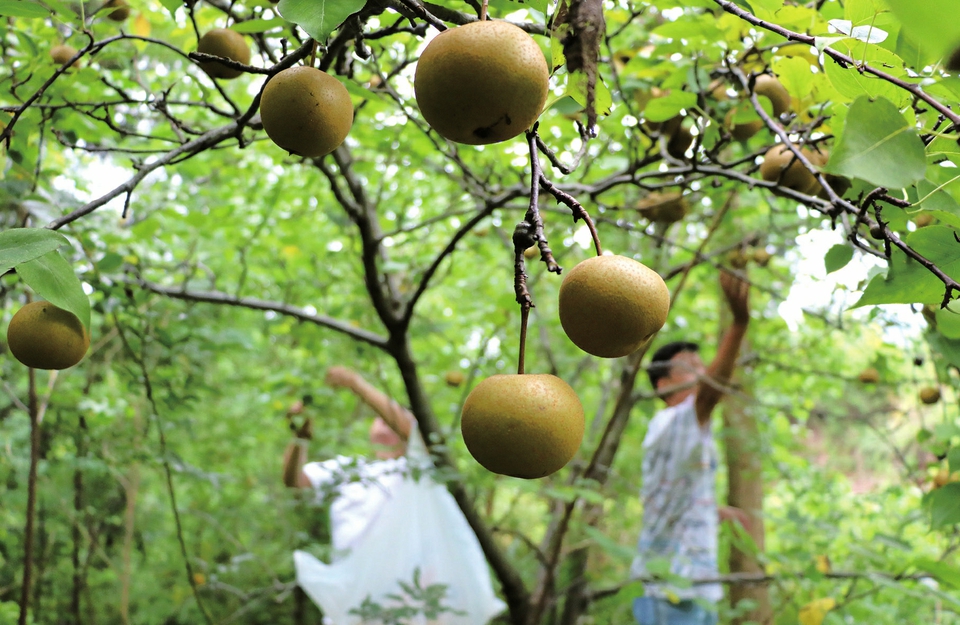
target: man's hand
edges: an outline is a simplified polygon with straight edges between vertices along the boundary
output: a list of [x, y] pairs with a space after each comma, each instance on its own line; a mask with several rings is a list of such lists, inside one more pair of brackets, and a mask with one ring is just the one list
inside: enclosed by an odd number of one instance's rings
[[729, 521], [739, 523], [745, 530], [749, 531], [753, 521], [750, 515], [742, 509], [730, 506], [718, 506], [718, 515], [720, 522]]
[[325, 380], [327, 384], [333, 387], [345, 387], [352, 388], [357, 378], [357, 373], [348, 368], [340, 366], [333, 366], [328, 369], [326, 375]]
[[720, 284], [736, 323], [746, 324], [749, 320], [749, 284], [734, 274], [724, 271], [720, 271]]
[[313, 425], [312, 418], [308, 417], [303, 420], [300, 426], [296, 426], [292, 420], [290, 422], [290, 427], [297, 439], [312, 440], [313, 436]]

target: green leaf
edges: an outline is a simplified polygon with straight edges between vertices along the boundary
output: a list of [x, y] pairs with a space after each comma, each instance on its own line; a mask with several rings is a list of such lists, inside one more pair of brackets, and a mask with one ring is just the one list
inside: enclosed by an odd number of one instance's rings
[[[584, 72], [578, 71], [568, 76], [566, 89], [564, 95], [571, 97], [582, 107], [586, 107], [587, 76]], [[597, 114], [602, 116], [609, 115], [612, 104], [612, 96], [609, 90], [603, 82], [598, 78], [595, 90], [595, 109]]]
[[491, 0], [488, 5], [496, 8], [504, 15], [508, 13], [527, 8], [533, 9], [544, 15], [547, 13], [548, 5], [547, 0]]
[[919, 558], [913, 563], [919, 570], [930, 573], [939, 581], [953, 588], [960, 588], [960, 570], [945, 563], [936, 561], [929, 558]]
[[37, 258], [69, 243], [65, 237], [56, 231], [42, 228], [17, 228], [0, 232], [0, 274], [3, 274], [20, 264]]
[[935, 50], [938, 56], [945, 54], [960, 43], [960, 20], [954, 19], [957, 7], [955, 0], [885, 0], [915, 41], [922, 42]]
[[174, 15], [179, 8], [184, 5], [181, 0], [160, 0], [161, 5], [169, 11], [171, 15]]
[[587, 525], [583, 528], [588, 537], [598, 545], [605, 553], [614, 558], [628, 564], [632, 561], [636, 554], [636, 550], [617, 541], [612, 539], [603, 532], [593, 527]]
[[255, 19], [233, 24], [230, 29], [240, 33], [260, 33], [268, 31], [275, 28], [284, 26], [288, 22], [282, 18], [275, 18], [270, 20], [264, 19]]
[[949, 468], [950, 472], [960, 471], [960, 446], [955, 446], [950, 449], [947, 456]]
[[814, 78], [809, 61], [803, 58], [793, 57], [784, 57], [774, 61], [772, 68], [777, 75], [778, 79], [791, 95], [809, 94], [812, 88]]
[[938, 158], [942, 156], [948, 158], [955, 164], [960, 165], [960, 147], [956, 140], [943, 136], [938, 136], [927, 147], [927, 156], [930, 158]]
[[21, 278], [42, 298], [57, 306], [75, 314], [89, 331], [91, 314], [89, 301], [71, 265], [55, 250], [40, 257], [18, 266], [17, 271]]
[[648, 102], [644, 110], [644, 116], [646, 120], [654, 122], [662, 122], [672, 118], [678, 114], [683, 109], [689, 109], [695, 107], [697, 98], [695, 94], [688, 92], [678, 90], [670, 93], [664, 96], [652, 99]]
[[[901, 251], [893, 249], [887, 274], [874, 277], [855, 306], [896, 303], [915, 303], [938, 304], [942, 301], [944, 293], [943, 283], [918, 262], [909, 258]], [[929, 226], [912, 233], [905, 241], [915, 250], [933, 262], [948, 275], [955, 278], [960, 276], [960, 247], [953, 238], [954, 230], [941, 226]]]
[[926, 166], [924, 145], [898, 109], [890, 102], [883, 98], [873, 101], [863, 95], [853, 102], [848, 113], [840, 141], [825, 170], [834, 174], [859, 178], [876, 185], [896, 189], [910, 186], [924, 177]]
[[674, 21], [668, 21], [654, 29], [650, 34], [676, 41], [685, 40], [694, 45], [698, 43], [711, 43], [723, 39], [723, 32], [717, 27], [717, 23], [712, 14], [708, 12], [695, 16], [688, 14]]
[[887, 546], [907, 552], [911, 551], [913, 547], [910, 543], [898, 537], [889, 535], [881, 532], [874, 535], [874, 541], [878, 542]]
[[108, 252], [97, 264], [98, 271], [105, 273], [112, 273], [119, 269], [123, 263], [123, 258], [121, 255], [114, 252]]
[[853, 250], [850, 246], [842, 244], [836, 244], [829, 249], [824, 258], [825, 266], [827, 273], [831, 273], [840, 269], [847, 265], [853, 259]]
[[[831, 60], [825, 64], [827, 77], [838, 93], [852, 100], [865, 95], [873, 98], [884, 97], [901, 107], [909, 102], [909, 94], [892, 83], [868, 73], [858, 71], [853, 67], [845, 66]], [[905, 78], [904, 62], [894, 53], [884, 48], [854, 39], [846, 38], [828, 42], [827, 45], [836, 50], [871, 66], [881, 68], [886, 72], [898, 78]]]
[[[945, 224], [960, 229], [960, 204], [946, 191], [929, 180], [925, 179], [918, 182], [914, 188], [908, 189], [908, 200]], [[956, 170], [950, 168], [951, 172]]]
[[757, 7], [761, 9], [773, 12], [777, 11], [783, 7], [784, 0], [753, 0], [753, 4]]
[[955, 436], [960, 436], [960, 428], [957, 424], [950, 422], [944, 422], [939, 424], [935, 428], [935, 434], [938, 439], [942, 441], [948, 441]]
[[324, 42], [332, 31], [345, 21], [349, 16], [358, 11], [365, 5], [364, 0], [280, 0], [276, 10], [287, 20], [296, 23], [313, 38], [319, 42]]
[[952, 482], [937, 489], [930, 493], [931, 528], [935, 530], [943, 527], [960, 523], [960, 483]]
[[79, 6], [77, 5], [72, 6], [67, 2], [62, 2], [59, 0], [44, 0], [43, 4], [57, 15], [68, 21], [76, 20], [79, 16]]
[[876, 20], [878, 13], [889, 11], [882, 0], [847, 0], [844, 4], [844, 17], [856, 25], [872, 24]]
[[21, 0], [0, 0], [0, 16], [4, 16], [20, 18], [40, 18], [49, 16], [51, 12], [38, 4]]
[[939, 308], [936, 313], [937, 329], [942, 335], [950, 339], [960, 339], [960, 314], [949, 309], [949, 308]]

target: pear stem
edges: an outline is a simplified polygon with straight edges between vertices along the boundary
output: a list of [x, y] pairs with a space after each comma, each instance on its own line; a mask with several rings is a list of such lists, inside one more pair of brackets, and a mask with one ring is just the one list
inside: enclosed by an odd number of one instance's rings
[[523, 375], [524, 369], [526, 333], [529, 311], [534, 305], [526, 283], [527, 278], [523, 252], [529, 245], [530, 238], [529, 225], [525, 222], [520, 222], [514, 231], [515, 275], [515, 281], [514, 285], [517, 304], [521, 305], [521, 330], [519, 344], [518, 373]]
[[487, 20], [488, 2], [490, 0], [482, 0], [479, 18], [480, 21], [484, 21]]
[[[522, 223], [526, 225], [527, 230], [533, 237], [533, 241], [526, 241], [519, 243], [526, 246], [519, 249], [520, 253], [531, 245], [535, 244], [539, 247], [541, 260], [547, 265], [547, 272], [561, 274], [562, 268], [556, 263], [544, 232], [543, 220], [539, 212], [540, 182], [545, 178], [539, 158], [538, 145], [539, 138], [537, 133], [539, 121], [526, 134], [530, 158], [531, 171], [530, 194], [530, 203]], [[516, 240], [513, 244], [518, 247]]]
[[525, 347], [530, 306], [530, 304], [521, 304], [521, 325], [519, 345], [518, 368], [518, 374], [522, 376], [525, 372]]

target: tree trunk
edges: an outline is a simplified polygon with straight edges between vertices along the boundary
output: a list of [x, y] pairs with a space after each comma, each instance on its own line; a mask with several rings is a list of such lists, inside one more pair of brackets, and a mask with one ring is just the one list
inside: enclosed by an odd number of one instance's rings
[[130, 584], [132, 575], [131, 564], [131, 557], [134, 539], [136, 504], [140, 483], [140, 476], [139, 465], [134, 463], [123, 482], [125, 493], [126, 505], [124, 519], [124, 537], [122, 551], [121, 589], [120, 606], [120, 613], [121, 621], [124, 625], [128, 625], [130, 621], [129, 616]]
[[[747, 409], [742, 398], [727, 396], [723, 405], [726, 458], [728, 469], [728, 481], [727, 504], [745, 510], [752, 518], [751, 526], [747, 531], [761, 553], [764, 549], [762, 459], [758, 429], [755, 416]], [[772, 622], [773, 617], [767, 584], [734, 584], [729, 586], [728, 592], [731, 605], [736, 606], [743, 598], [756, 602], [756, 607], [732, 622], [736, 625], [749, 621], [766, 625]], [[729, 568], [731, 573], [753, 573], [762, 572], [762, 568], [755, 556], [733, 546], [729, 556]]]
[[[635, 402], [632, 397], [641, 361], [649, 347], [649, 343], [626, 358], [620, 373], [620, 386], [612, 413], [590, 462], [583, 473], [582, 478], [594, 481], [601, 485], [605, 484]], [[547, 605], [556, 600], [553, 596], [556, 568], [559, 564], [562, 547], [576, 502], [568, 502], [559, 507], [543, 542], [542, 552], [549, 554], [547, 563], [541, 570], [537, 588], [533, 596], [533, 608], [526, 624], [533, 625], [539, 623]], [[566, 593], [561, 625], [573, 625], [589, 607], [587, 592], [586, 575], [589, 554], [585, 548], [574, 550], [568, 557], [571, 583]], [[603, 511], [601, 504], [588, 504], [583, 507], [582, 518], [586, 524], [595, 527], [602, 517]], [[570, 484], [579, 476], [572, 474]]]
[[[501, 590], [508, 607], [511, 622], [519, 625], [527, 621], [530, 604], [530, 596], [520, 572], [516, 569], [505, 552], [496, 544], [492, 531], [480, 515], [461, 481], [448, 483], [448, 488], [475, 534], [491, 568], [501, 585]], [[433, 435], [440, 433], [440, 427], [419, 378], [406, 334], [394, 338], [391, 342], [391, 351], [403, 379], [411, 409], [417, 419], [419, 429], [426, 443], [441, 466], [455, 468], [455, 464], [446, 452], [439, 452], [434, 449]]]

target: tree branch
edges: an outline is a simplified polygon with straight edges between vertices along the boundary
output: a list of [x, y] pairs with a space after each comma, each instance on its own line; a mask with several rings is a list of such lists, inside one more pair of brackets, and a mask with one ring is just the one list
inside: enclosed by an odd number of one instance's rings
[[189, 291], [183, 288], [166, 287], [143, 280], [136, 283], [145, 290], [172, 298], [181, 300], [233, 306], [255, 310], [271, 311], [283, 315], [288, 316], [342, 333], [356, 340], [369, 344], [382, 350], [386, 350], [388, 341], [385, 337], [354, 327], [348, 323], [325, 316], [309, 313], [304, 309], [276, 302], [253, 298], [239, 297], [221, 291]]
[[416, 304], [427, 288], [431, 279], [439, 268], [444, 259], [454, 251], [457, 243], [481, 221], [492, 213], [495, 209], [500, 207], [523, 194], [518, 190], [512, 190], [489, 202], [463, 225], [457, 231], [445, 247], [435, 258], [430, 265], [424, 272], [419, 282], [416, 290], [406, 303], [402, 315], [401, 324], [407, 328], [412, 318]]
[[[802, 578], [806, 576], [805, 572], [769, 574], [763, 573], [734, 573], [690, 580], [691, 584], [695, 586], [713, 584], [759, 584], [786, 579]], [[852, 579], [872, 579], [879, 578], [897, 581], [914, 581], [934, 577], [929, 573], [903, 574], [870, 571], [862, 572], [844, 572], [839, 571], [822, 574], [824, 578], [841, 580]], [[652, 583], [664, 581], [656, 578], [639, 578], [627, 583], [604, 589], [599, 589], [589, 594], [590, 601], [594, 601], [615, 595], [630, 583], [635, 582]]]
[[[925, 102], [957, 126], [960, 126], [960, 116], [949, 108], [922, 90], [918, 85], [904, 81], [878, 69], [839, 52], [827, 46], [823, 49], [823, 53], [836, 61], [844, 67], [852, 66], [862, 73], [871, 74], [896, 86], [907, 91], [917, 98]], [[792, 31], [773, 23], [762, 20], [729, 0], [714, 0], [723, 10], [739, 17], [749, 23], [780, 35], [789, 40], [812, 46], [816, 46], [816, 37]]]

